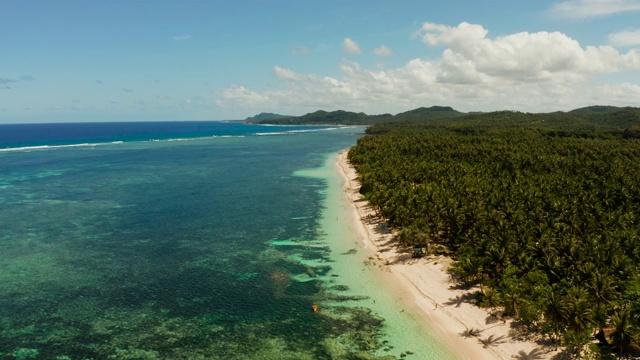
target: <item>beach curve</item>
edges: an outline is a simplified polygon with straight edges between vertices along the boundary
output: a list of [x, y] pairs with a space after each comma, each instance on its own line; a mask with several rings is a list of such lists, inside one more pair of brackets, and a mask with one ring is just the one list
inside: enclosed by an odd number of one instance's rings
[[477, 289], [462, 289], [453, 282], [447, 270], [452, 259], [442, 256], [432, 256], [414, 260], [410, 253], [402, 251], [394, 242], [395, 233], [386, 228], [384, 221], [378, 217], [359, 192], [360, 186], [356, 170], [348, 160], [348, 150], [340, 152], [335, 162], [335, 167], [343, 179], [343, 190], [345, 198], [351, 206], [351, 223], [358, 236], [361, 246], [373, 253], [385, 266], [384, 271], [380, 271], [380, 276], [389, 276], [386, 282], [395, 283], [393, 291], [402, 291], [408, 311], [412, 311], [416, 317], [424, 321], [424, 325], [435, 332], [443, 343], [462, 359], [485, 360], [493, 359], [536, 358], [550, 358], [558, 353], [552, 345], [539, 336], [527, 336], [513, 326], [511, 319], [498, 318], [485, 310], [471, 303], [472, 295]]

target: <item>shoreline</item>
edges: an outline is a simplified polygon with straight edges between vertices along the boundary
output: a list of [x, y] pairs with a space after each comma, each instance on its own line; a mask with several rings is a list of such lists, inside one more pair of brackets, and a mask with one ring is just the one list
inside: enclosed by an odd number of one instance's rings
[[[398, 248], [394, 241], [395, 234], [389, 230], [359, 193], [360, 186], [356, 172], [347, 159], [348, 149], [339, 153], [334, 165], [343, 180], [343, 192], [345, 199], [349, 204], [351, 217], [350, 222], [358, 237], [359, 245], [374, 256], [381, 266], [378, 276], [391, 285], [394, 291], [400, 291], [400, 295], [409, 311], [421, 321], [424, 327], [437, 335], [439, 340], [461, 359], [479, 360], [525, 358], [549, 358], [561, 352], [539, 336], [528, 337], [518, 329], [514, 328], [511, 320], [498, 319], [487, 311], [472, 304], [472, 295], [477, 289], [459, 289], [446, 272], [452, 259], [442, 256], [431, 256], [414, 259], [409, 252]], [[468, 334], [471, 329], [477, 330], [477, 334], [473, 335]]]

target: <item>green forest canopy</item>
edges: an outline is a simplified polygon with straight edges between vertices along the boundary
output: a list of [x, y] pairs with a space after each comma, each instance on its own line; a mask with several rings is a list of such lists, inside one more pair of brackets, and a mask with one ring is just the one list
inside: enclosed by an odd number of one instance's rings
[[531, 114], [507, 111], [442, 118], [415, 119], [376, 124], [368, 128], [367, 132], [349, 152], [349, 159], [356, 168], [362, 183], [361, 192], [375, 209], [400, 231], [399, 241], [404, 245], [424, 245], [431, 249], [442, 247], [456, 260], [453, 270], [460, 281], [468, 285], [480, 285], [476, 303], [489, 308], [498, 308], [531, 328], [576, 351], [589, 341], [595, 328], [611, 327], [614, 331], [611, 337], [615, 352], [628, 352], [638, 344], [640, 328], [640, 192], [640, 108], [590, 107], [566, 113]]
[[371, 115], [340, 110], [331, 112], [320, 110], [299, 117], [281, 115], [270, 113], [263, 113], [246, 119], [245, 122], [264, 124], [287, 124], [291, 125], [300, 124], [331, 125], [370, 125], [384, 123], [418, 122], [423, 126], [429, 126], [470, 125], [483, 127], [506, 126], [512, 127], [533, 126], [560, 130], [569, 129], [573, 131], [599, 129], [609, 131], [613, 130], [622, 131], [634, 124], [638, 124], [639, 108], [623, 108], [608, 106], [592, 106], [565, 112], [539, 113], [526, 113], [514, 111], [502, 111], [486, 113], [464, 113], [447, 106], [433, 106], [428, 108], [423, 107], [393, 115], [389, 114]]

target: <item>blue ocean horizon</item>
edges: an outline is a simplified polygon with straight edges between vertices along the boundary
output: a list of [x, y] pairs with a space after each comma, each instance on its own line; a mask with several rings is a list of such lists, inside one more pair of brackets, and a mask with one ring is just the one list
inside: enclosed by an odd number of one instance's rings
[[112, 143], [144, 141], [190, 140], [212, 137], [279, 134], [288, 132], [311, 131], [316, 131], [320, 129], [337, 129], [330, 126], [309, 126], [267, 125], [247, 124], [236, 121], [163, 121], [161, 122], [95, 122], [71, 123], [0, 124], [0, 150], [8, 151], [27, 150], [38, 148], [73, 146], [98, 146]]

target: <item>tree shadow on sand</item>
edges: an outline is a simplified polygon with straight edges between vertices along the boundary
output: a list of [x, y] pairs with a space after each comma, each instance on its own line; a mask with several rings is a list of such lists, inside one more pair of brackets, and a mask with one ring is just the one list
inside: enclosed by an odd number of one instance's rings
[[462, 295], [457, 295], [456, 297], [450, 298], [447, 302], [443, 303], [448, 306], [453, 306], [454, 304], [456, 308], [460, 307], [462, 303], [473, 303], [476, 297], [477, 296], [473, 293], [466, 293]]
[[465, 338], [478, 337], [482, 331], [476, 328], [467, 328], [466, 330], [459, 334]]
[[518, 352], [518, 354], [513, 356], [514, 359], [519, 360], [541, 360], [546, 358], [545, 354], [543, 353], [541, 349], [537, 348], [532, 350], [528, 353], [526, 351], [522, 350]]
[[473, 288], [469, 284], [459, 281], [456, 280], [456, 276], [451, 269], [447, 270], [447, 272], [451, 279], [455, 280], [455, 282], [451, 285], [449, 287], [450, 290], [470, 290]]
[[485, 324], [488, 325], [497, 324], [495, 323], [503, 322], [504, 324], [504, 318], [500, 316], [496, 313], [490, 313], [485, 319]]
[[483, 346], [485, 348], [498, 345], [506, 342], [506, 336], [504, 335], [500, 336], [490, 335], [488, 338], [484, 339], [478, 339], [478, 340]]
[[570, 351], [566, 349], [564, 349], [564, 350], [558, 353], [551, 357], [551, 360], [568, 360], [573, 359], [573, 357]]
[[377, 223], [375, 227], [375, 232], [379, 234], [384, 234], [382, 235], [391, 234], [392, 232], [392, 231], [387, 225], [387, 224], [380, 222]]

